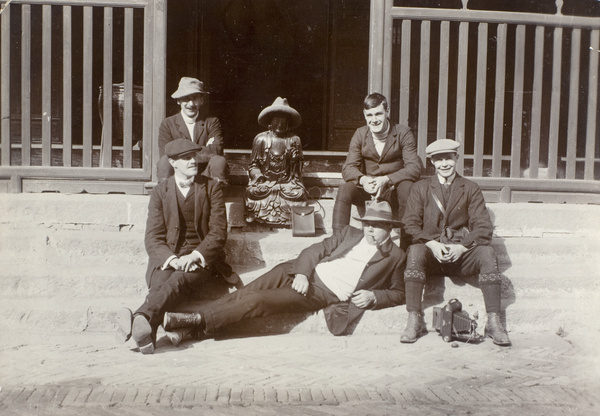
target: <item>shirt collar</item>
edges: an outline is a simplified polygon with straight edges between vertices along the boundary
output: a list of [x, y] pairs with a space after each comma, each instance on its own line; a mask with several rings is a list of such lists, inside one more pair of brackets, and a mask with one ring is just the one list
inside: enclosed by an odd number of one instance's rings
[[447, 179], [439, 175], [437, 175], [437, 176], [439, 183], [443, 185], [443, 184], [447, 183], [450, 185], [452, 184], [456, 177], [456, 173], [454, 173], [451, 177], [447, 178]]

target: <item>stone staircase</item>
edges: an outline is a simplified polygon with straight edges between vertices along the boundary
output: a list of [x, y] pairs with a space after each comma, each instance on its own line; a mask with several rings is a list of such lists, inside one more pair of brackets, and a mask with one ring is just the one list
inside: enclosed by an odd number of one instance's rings
[[[1, 332], [21, 330], [67, 332], [96, 331], [112, 331], [114, 312], [124, 306], [135, 308], [143, 301], [146, 291], [144, 277], [147, 259], [143, 244], [148, 196], [75, 194], [4, 194], [0, 196], [0, 294]], [[587, 205], [517, 204], [487, 204], [495, 225], [494, 244], [504, 276], [503, 295], [508, 330], [512, 333], [529, 332], [577, 333], [584, 337], [586, 331], [600, 332], [598, 321], [600, 309], [600, 206]], [[233, 195], [227, 201], [230, 231], [226, 248], [229, 261], [247, 283], [275, 264], [293, 258], [305, 247], [320, 240], [329, 233], [333, 200], [321, 199], [327, 216], [319, 218], [320, 236], [307, 238], [293, 238], [289, 229], [268, 229], [244, 223], [242, 199]], [[468, 280], [440, 278], [429, 283], [425, 296], [426, 322], [431, 325], [432, 306], [440, 306], [457, 297], [470, 315], [478, 311], [480, 329], [486, 322], [481, 292]], [[230, 329], [236, 333], [327, 332], [322, 313], [262, 318], [241, 323]], [[380, 311], [368, 311], [355, 329], [356, 333], [399, 333], [404, 327], [406, 313], [404, 305]]]

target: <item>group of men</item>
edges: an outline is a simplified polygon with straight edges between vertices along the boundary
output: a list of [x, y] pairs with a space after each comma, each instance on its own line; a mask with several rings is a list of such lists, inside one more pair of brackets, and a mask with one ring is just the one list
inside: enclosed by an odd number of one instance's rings
[[[422, 297], [427, 277], [435, 274], [454, 275], [478, 275], [488, 317], [485, 332], [497, 345], [511, 345], [501, 318], [501, 276], [491, 243], [493, 227], [479, 186], [456, 173], [459, 143], [448, 139], [437, 140], [426, 147], [426, 152], [435, 169], [435, 175], [419, 181], [423, 169], [410, 128], [390, 122], [390, 110], [386, 97], [377, 93], [369, 94], [362, 103], [366, 126], [356, 129], [342, 171], [344, 183], [340, 188], [334, 205], [332, 235], [304, 249], [296, 259], [280, 264], [245, 286], [225, 262], [224, 247], [228, 234], [223, 188], [227, 183], [228, 167], [222, 154], [223, 138], [219, 120], [202, 114], [206, 93], [203, 83], [193, 78], [183, 78], [173, 96], [181, 107], [180, 113], [165, 119], [160, 127], [159, 146], [162, 157], [158, 165], [159, 181], [150, 198], [145, 243], [149, 258], [146, 280], [149, 289], [145, 301], [135, 312], [125, 309], [118, 314], [119, 332], [125, 341], [132, 337], [142, 354], [153, 353], [158, 329], [161, 325], [175, 345], [187, 336], [211, 337], [228, 325], [244, 319], [289, 312], [308, 312], [324, 309], [329, 331], [336, 335], [346, 334], [366, 310], [387, 308], [407, 303], [408, 319], [400, 338], [401, 343], [413, 343], [427, 331], [423, 317]], [[211, 279], [223, 279], [238, 289], [202, 306], [192, 314], [174, 312], [185, 296]], [[357, 205], [362, 231], [349, 225], [352, 204]], [[393, 228], [400, 229], [400, 246], [391, 241]]]

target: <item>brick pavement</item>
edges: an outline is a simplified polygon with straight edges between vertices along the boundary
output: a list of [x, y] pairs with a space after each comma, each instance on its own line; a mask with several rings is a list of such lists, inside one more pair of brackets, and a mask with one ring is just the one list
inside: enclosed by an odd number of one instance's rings
[[77, 335], [19, 334], [0, 340], [0, 413], [5, 414], [168, 414], [202, 409], [202, 414], [305, 414], [398, 414], [399, 408], [406, 414], [484, 414], [494, 415], [525, 414], [515, 409], [527, 409], [527, 415], [567, 414], [597, 415], [600, 402], [595, 393], [600, 385], [598, 358], [591, 344], [582, 345], [586, 338], [562, 337], [554, 333], [540, 334], [511, 333], [514, 347], [500, 348], [487, 341], [478, 345], [459, 344], [453, 349], [433, 332], [413, 345], [401, 345], [395, 335], [356, 335], [348, 337], [334, 337], [327, 334], [280, 335], [191, 342], [173, 348], [165, 338], [159, 340], [157, 352], [149, 357], [133, 351], [131, 343], [118, 345], [107, 333], [84, 333]]

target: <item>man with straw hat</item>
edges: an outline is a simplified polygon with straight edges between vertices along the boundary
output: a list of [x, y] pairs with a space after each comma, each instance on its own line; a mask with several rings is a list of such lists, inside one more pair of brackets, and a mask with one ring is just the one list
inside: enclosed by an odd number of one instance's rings
[[280, 264], [244, 287], [217, 300], [200, 307], [196, 313], [166, 313], [163, 325], [166, 331], [195, 331], [205, 335], [212, 336], [225, 326], [248, 318], [292, 312], [312, 312], [325, 308], [325, 314], [329, 330], [336, 335], [348, 334], [366, 309], [382, 309], [404, 303], [403, 273], [405, 265], [405, 254], [391, 239], [390, 232], [399, 222], [393, 218], [390, 205], [385, 201], [372, 203], [362, 218], [355, 218], [363, 223], [363, 231], [348, 225], [340, 232], [303, 250], [297, 259]]
[[163, 120], [160, 126], [158, 142], [160, 159], [157, 166], [157, 174], [159, 181], [174, 174], [165, 152], [165, 145], [177, 139], [187, 139], [201, 147], [196, 157], [201, 175], [226, 184], [228, 180], [229, 170], [226, 160], [223, 156], [223, 135], [220, 121], [215, 117], [206, 117], [203, 110], [209, 92], [205, 90], [204, 83], [195, 78], [183, 77], [179, 83], [178, 89], [171, 95], [180, 107], [180, 112]]

